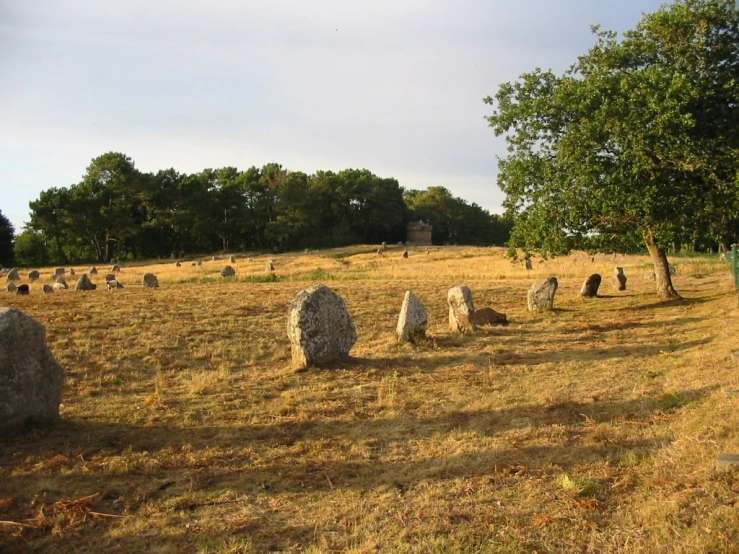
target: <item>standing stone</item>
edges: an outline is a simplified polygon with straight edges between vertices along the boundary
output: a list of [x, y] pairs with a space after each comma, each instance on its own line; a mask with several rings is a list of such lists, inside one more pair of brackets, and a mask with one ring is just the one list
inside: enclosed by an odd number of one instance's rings
[[475, 310], [470, 289], [466, 286], [462, 285], [451, 288], [448, 291], [447, 299], [449, 307], [449, 323], [452, 331], [457, 331], [462, 333], [474, 331], [476, 327], [474, 321]]
[[35, 280], [39, 279], [40, 275], [39, 271], [37, 270], [33, 270], [29, 272], [28, 277], [31, 281], [35, 281]]
[[415, 294], [407, 290], [402, 304], [396, 331], [399, 341], [408, 341], [412, 342], [417, 338], [425, 336], [428, 320], [427, 311], [425, 307]]
[[579, 294], [583, 297], [590, 298], [597, 297], [597, 293], [602, 279], [599, 274], [592, 274], [585, 280]]
[[115, 273], [116, 272], [120, 272], [121, 270], [121, 269], [120, 265], [116, 264], [114, 264], [111, 268], [111, 270], [110, 271]]
[[[68, 285], [64, 277], [64, 276], [61, 275], [56, 278], [55, 284], [55, 288], [59, 288], [68, 289]], [[56, 287], [56, 285], [60, 285], [60, 287]]]
[[18, 270], [14, 268], [8, 272], [7, 277], [8, 281], [20, 280], [20, 276]]
[[357, 338], [356, 330], [342, 298], [322, 283], [301, 291], [295, 298], [289, 308], [287, 322], [287, 333], [291, 344], [292, 364], [295, 369], [318, 365], [348, 356]]
[[17, 292], [17, 286], [11, 281], [9, 281], [6, 286], [8, 292], [13, 293]]
[[54, 276], [55, 278], [62, 275], [65, 275], [66, 271], [65, 268], [61, 267], [55, 269]]
[[94, 265], [89, 271], [88, 273], [91, 275], [97, 275], [98, 273], [98, 271], [96, 267]]
[[212, 256], [212, 261], [217, 261], [218, 259], [218, 257], [216, 256]]
[[379, 255], [383, 255], [383, 253], [384, 253], [382, 248], [378, 248], [380, 249], [377, 249], [376, 254]]
[[653, 281], [657, 280], [656, 279], [656, 275], [655, 272], [649, 272], [645, 274], [644, 275], [644, 280]]
[[59, 407], [61, 400], [63, 377], [63, 369], [54, 359], [46, 343], [46, 333], [43, 325], [22, 312], [13, 308], [0, 308], [0, 389], [0, 428], [5, 430], [18, 429], [29, 423], [41, 424], [55, 422], [59, 417]]
[[159, 288], [158, 278], [152, 273], [144, 273], [142, 280], [142, 285], [146, 288]]
[[230, 263], [236, 263], [236, 257], [232, 255], [229, 259]]
[[668, 269], [669, 273], [670, 276], [674, 276], [677, 274], [676, 269], [674, 266], [670, 265], [668, 265]]
[[107, 275], [106, 273], [105, 279], [106, 283], [108, 281], [115, 280], [116, 278], [114, 273], [108, 273]]
[[18, 285], [16, 292], [19, 295], [26, 295], [30, 294], [30, 288], [28, 284], [20, 284], [22, 285]]
[[47, 284], [44, 284], [42, 289], [44, 294], [54, 293], [53, 292], [54, 290], [52, 286]]
[[528, 308], [530, 311], [553, 310], [554, 299], [558, 286], [558, 282], [555, 276], [535, 282], [529, 290], [527, 296]]
[[425, 248], [425, 252], [427, 255], [430, 254], [430, 250], [429, 248]]
[[181, 264], [178, 260], [175, 265], [177, 267], [181, 267]]
[[406, 259], [408, 258], [408, 250], [404, 250], [402, 254], [402, 257]]
[[231, 277], [236, 275], [235, 271], [230, 265], [226, 265], [221, 269], [220, 273], [222, 277]]
[[274, 265], [272, 261], [268, 261], [265, 266], [265, 271], [272, 272], [270, 271], [274, 271]]
[[622, 267], [616, 267], [614, 271], [613, 280], [612, 280], [614, 288], [620, 291], [626, 290], [626, 286], [627, 278], [625, 275]]
[[83, 274], [78, 280], [75, 286], [75, 291], [87, 291], [94, 290], [94, 287], [87, 274]]
[[525, 266], [526, 270], [532, 270], [533, 268], [531, 259], [527, 258], [525, 260]]
[[69, 273], [71, 276], [75, 276], [76, 274], [74, 268], [70, 268]]
[[383, 250], [387, 249], [387, 245], [385, 241], [384, 240], [381, 244], [381, 249]]
[[202, 261], [200, 258], [197, 262], [197, 266], [202, 266]]

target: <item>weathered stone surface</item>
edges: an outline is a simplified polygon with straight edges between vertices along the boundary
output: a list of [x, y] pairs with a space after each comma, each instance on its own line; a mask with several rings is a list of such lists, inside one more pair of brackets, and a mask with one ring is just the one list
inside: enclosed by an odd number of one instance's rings
[[602, 280], [601, 275], [597, 274], [592, 274], [586, 279], [581, 288], [580, 293], [582, 297], [590, 298], [597, 297], [598, 290]]
[[11, 293], [15, 293], [17, 290], [17, 286], [11, 281], [9, 281], [6, 286], [7, 291]]
[[425, 248], [425, 252], [427, 255], [430, 254], [430, 250], [429, 248]]
[[110, 272], [120, 272], [121, 270], [121, 268], [119, 264], [114, 264], [111, 268]]
[[42, 289], [44, 294], [54, 293], [53, 292], [54, 290], [52, 286], [47, 284], [44, 284]]
[[8, 272], [7, 277], [8, 281], [20, 280], [20, 276], [18, 271], [15, 267]]
[[98, 273], [98, 271], [96, 267], [94, 266], [92, 267], [91, 267], [88, 273], [91, 275], [97, 275]]
[[410, 291], [406, 291], [402, 305], [396, 330], [399, 341], [412, 341], [416, 338], [425, 336], [428, 320], [427, 310], [417, 296]]
[[383, 249], [382, 248], [378, 248], [380, 249], [377, 249], [376, 254], [379, 255], [383, 255], [384, 253]]
[[57, 277], [55, 281], [55, 288], [59, 288], [56, 285], [60, 285], [60, 288], [67, 289], [68, 289], [68, 285], [64, 276], [61, 275]]
[[274, 265], [272, 261], [268, 261], [265, 265], [265, 271], [274, 271]]
[[677, 274], [676, 269], [674, 266], [670, 265], [668, 265], [668, 269], [669, 273], [671, 276], [675, 276]]
[[451, 331], [466, 332], [471, 332], [475, 330], [475, 325], [474, 320], [475, 310], [470, 289], [466, 286], [462, 285], [448, 289], [447, 299], [449, 307], [449, 322]]
[[525, 260], [525, 266], [526, 270], [532, 270], [533, 268], [532, 262], [531, 259], [527, 258]]
[[66, 283], [63, 283], [55, 282], [52, 287], [54, 291], [59, 290], [66, 290], [68, 287]]
[[29, 272], [28, 277], [31, 281], [34, 281], [40, 278], [40, 272], [37, 270], [33, 270]]
[[555, 295], [558, 287], [558, 282], [555, 276], [535, 282], [529, 290], [527, 296], [527, 302], [529, 311], [535, 311], [552, 310], [553, 308]]
[[42, 424], [53, 422], [59, 418], [59, 407], [61, 399], [63, 376], [63, 369], [54, 359], [46, 343], [46, 333], [43, 325], [22, 312], [13, 308], [0, 308], [0, 379], [0, 429], [10, 430], [20, 428], [29, 423]]
[[95, 289], [87, 274], [83, 274], [77, 281], [75, 287], [75, 291], [90, 291]]
[[612, 280], [614, 288], [620, 291], [626, 290], [627, 277], [625, 275], [622, 267], [616, 267], [614, 271], [613, 279]]
[[222, 277], [231, 277], [236, 275], [236, 271], [230, 265], [226, 265], [221, 269], [220, 273]]
[[381, 246], [382, 250], [383, 250], [387, 249], [387, 245], [385, 241], [384, 240], [381, 244]]
[[717, 457], [716, 464], [716, 470], [722, 470], [739, 469], [739, 454], [726, 453], [722, 453]]
[[236, 257], [232, 255], [229, 259], [230, 263], [236, 263]]
[[301, 291], [290, 305], [287, 321], [287, 332], [291, 345], [293, 367], [299, 369], [307, 366], [318, 365], [348, 356], [357, 338], [356, 330], [345, 304], [342, 298], [322, 283]]
[[107, 280], [106, 283], [108, 292], [114, 290], [119, 289], [123, 289], [124, 287], [122, 283], [118, 280], [116, 279], [112, 279], [114, 280]]
[[72, 276], [76, 276], [76, 273], [74, 268], [70, 268], [69, 270], [69, 274]]
[[142, 280], [142, 285], [146, 288], [158, 288], [159, 286], [158, 280], [157, 276], [152, 273], [144, 273]]
[[177, 261], [175, 265], [177, 267], [181, 267], [181, 262]]
[[408, 255], [408, 250], [404, 250], [402, 254], [402, 257], [407, 259], [409, 254]]
[[200, 258], [197, 262], [197, 266], [202, 266], [202, 261]]
[[27, 284], [22, 284], [17, 287], [16, 293], [19, 295], [26, 295], [30, 294], [30, 286]]
[[62, 267], [60, 267], [55, 269], [54, 276], [55, 278], [61, 275], [65, 275], [66, 271], [66, 269]]
[[506, 314], [500, 313], [489, 307], [484, 307], [475, 311], [474, 318], [474, 322], [477, 326], [490, 325], [508, 325], [508, 322]]
[[106, 273], [105, 280], [106, 282], [109, 281], [117, 279], [114, 273], [108, 273], [107, 275]]
[[655, 272], [649, 272], [645, 274], [644, 275], [644, 280], [653, 281], [657, 280], [656, 279], [656, 275]]

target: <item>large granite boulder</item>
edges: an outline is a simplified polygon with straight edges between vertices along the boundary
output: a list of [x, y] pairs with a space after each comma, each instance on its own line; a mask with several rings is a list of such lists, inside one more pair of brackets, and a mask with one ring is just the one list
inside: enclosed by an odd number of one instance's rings
[[302, 290], [295, 298], [289, 308], [287, 322], [287, 332], [291, 345], [293, 367], [297, 369], [317, 365], [346, 357], [357, 340], [356, 330], [342, 297], [322, 284]]
[[625, 276], [624, 271], [622, 267], [615, 267], [614, 273], [612, 281], [614, 288], [620, 291], [626, 290], [627, 277]]
[[555, 296], [558, 286], [558, 282], [555, 276], [535, 282], [529, 290], [527, 296], [528, 310], [533, 311], [553, 310]]
[[236, 271], [230, 265], [226, 265], [221, 269], [220, 273], [222, 277], [231, 277], [236, 275]]
[[602, 280], [601, 275], [597, 274], [592, 274], [586, 279], [581, 288], [580, 293], [582, 297], [590, 298], [597, 297], [598, 290]]
[[428, 317], [426, 308], [416, 295], [407, 290], [402, 304], [396, 331], [399, 341], [408, 341], [413, 342], [418, 338], [424, 337], [427, 329]]
[[451, 331], [457, 331], [463, 333], [475, 331], [475, 325], [474, 320], [475, 310], [470, 289], [467, 286], [461, 285], [449, 289], [447, 297], [449, 308], [449, 322]]
[[77, 281], [75, 287], [75, 291], [90, 291], [96, 288], [90, 280], [88, 274], [83, 274]]
[[29, 316], [14, 308], [0, 308], [0, 429], [6, 430], [17, 429], [29, 423], [41, 424], [53, 422], [59, 418], [59, 407], [61, 400], [63, 377], [63, 369], [54, 359], [46, 343], [46, 333], [43, 325]]
[[142, 280], [142, 285], [146, 288], [158, 288], [159, 286], [158, 280], [157, 276], [152, 273], [144, 273]]

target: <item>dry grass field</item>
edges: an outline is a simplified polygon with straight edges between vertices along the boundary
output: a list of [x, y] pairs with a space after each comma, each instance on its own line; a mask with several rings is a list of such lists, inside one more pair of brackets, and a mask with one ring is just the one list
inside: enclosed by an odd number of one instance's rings
[[[501, 248], [412, 248], [406, 261], [395, 246], [383, 257], [369, 247], [273, 256], [276, 277], [270, 282], [264, 269], [268, 256], [239, 257], [236, 278], [222, 279], [218, 273], [225, 261], [122, 267], [123, 290], [40, 294], [42, 283], [51, 283], [49, 267], [26, 297], [2, 293], [3, 304], [19, 308], [46, 325], [50, 348], [67, 372], [60, 425], [0, 439], [0, 552], [99, 552], [210, 553], [290, 552], [711, 553], [739, 551], [739, 474], [714, 470], [720, 452], [739, 452], [739, 354], [732, 356], [739, 331], [739, 311], [728, 265], [717, 260], [674, 258], [681, 301], [657, 303], [653, 283], [641, 278], [651, 268], [647, 257], [574, 256], [535, 263], [532, 272], [510, 262]], [[301, 289], [321, 281], [344, 297], [359, 334], [351, 359], [329, 368], [292, 371], [285, 327], [288, 304]], [[459, 283], [471, 287], [476, 307], [490, 306], [509, 315], [509, 327], [482, 327], [469, 336], [448, 331], [446, 290]], [[413, 290], [430, 310], [429, 338], [419, 345], [398, 345], [393, 331], [405, 290]], [[526, 311], [525, 293], [533, 280], [553, 274], [561, 281], [553, 312], [532, 314]], [[604, 275], [600, 298], [584, 300], [577, 295], [584, 278], [595, 271]], [[615, 265], [624, 266], [629, 290], [616, 293], [610, 279]], [[157, 273], [161, 286], [156, 291], [139, 286], [144, 271]]]

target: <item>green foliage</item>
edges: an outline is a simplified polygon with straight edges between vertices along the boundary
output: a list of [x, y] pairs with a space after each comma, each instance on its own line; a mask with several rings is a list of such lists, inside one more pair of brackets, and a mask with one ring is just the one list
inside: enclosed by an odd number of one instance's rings
[[597, 43], [562, 75], [540, 69], [521, 75], [518, 81], [502, 85], [494, 98], [484, 99], [495, 111], [488, 119], [496, 135], [505, 135], [509, 154], [500, 161], [498, 183], [506, 195], [507, 214], [515, 220], [510, 246], [557, 255], [579, 245], [608, 250], [632, 248], [638, 236], [648, 241], [658, 253], [658, 245], [726, 234], [726, 228], [739, 229], [739, 198], [736, 191], [739, 155], [739, 14], [732, 0], [678, 0], [645, 17], [619, 40], [616, 34], [593, 27]]
[[593, 496], [597, 491], [597, 485], [593, 482], [585, 480], [580, 478], [572, 477], [567, 474], [561, 474], [559, 480], [561, 487], [565, 490], [573, 493], [579, 496]]
[[43, 235], [30, 229], [25, 229], [22, 233], [17, 236], [14, 243], [14, 251], [16, 264], [23, 267], [42, 267], [49, 264], [49, 257], [45, 240]]
[[15, 231], [13, 226], [9, 220], [0, 212], [0, 265], [7, 267], [11, 266], [14, 261], [14, 253], [13, 244]]

